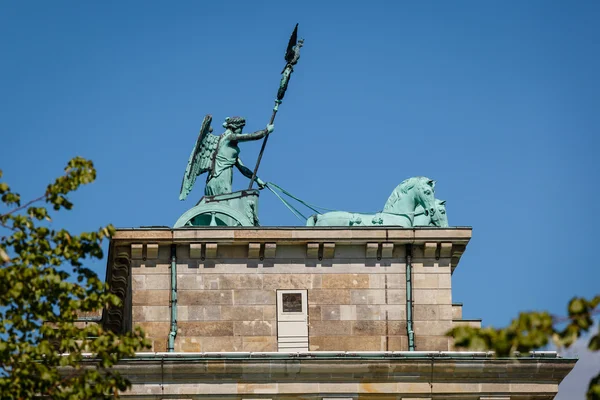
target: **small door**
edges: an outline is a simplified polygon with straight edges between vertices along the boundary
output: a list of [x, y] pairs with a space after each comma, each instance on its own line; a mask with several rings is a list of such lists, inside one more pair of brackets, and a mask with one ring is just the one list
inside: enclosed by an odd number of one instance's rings
[[278, 352], [285, 352], [308, 351], [308, 318], [307, 295], [307, 290], [277, 290], [277, 296]]

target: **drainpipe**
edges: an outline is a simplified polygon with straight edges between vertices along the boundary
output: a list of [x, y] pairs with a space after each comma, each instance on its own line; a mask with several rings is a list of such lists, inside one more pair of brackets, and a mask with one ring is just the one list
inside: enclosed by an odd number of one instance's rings
[[174, 350], [175, 339], [177, 334], [177, 275], [176, 252], [176, 245], [172, 243], [171, 248], [171, 301], [170, 299], [171, 317], [170, 332], [168, 337], [168, 341], [167, 352], [173, 352]]
[[414, 329], [413, 324], [413, 301], [412, 278], [412, 245], [407, 243], [406, 248], [406, 304], [407, 326], [408, 343], [409, 351], [415, 351]]

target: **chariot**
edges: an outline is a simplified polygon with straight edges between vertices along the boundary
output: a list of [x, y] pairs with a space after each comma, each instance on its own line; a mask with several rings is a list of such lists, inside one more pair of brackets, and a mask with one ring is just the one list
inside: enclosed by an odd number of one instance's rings
[[201, 198], [197, 205], [182, 214], [175, 224], [174, 228], [201, 226], [259, 226], [258, 213], [258, 205], [259, 191], [255, 189], [250, 189], [230, 193], [212, 196], [205, 196]]

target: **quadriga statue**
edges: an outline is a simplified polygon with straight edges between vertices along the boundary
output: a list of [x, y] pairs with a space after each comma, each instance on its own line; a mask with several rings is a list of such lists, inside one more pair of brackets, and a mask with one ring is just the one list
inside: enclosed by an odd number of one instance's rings
[[431, 216], [425, 214], [425, 211], [420, 205], [415, 209], [414, 226], [432, 226], [449, 227], [445, 204], [446, 200], [435, 199], [436, 209], [436, 213], [438, 217], [439, 221], [439, 225], [435, 225], [432, 221]]
[[413, 177], [404, 181], [396, 187], [388, 199], [382, 212], [374, 214], [366, 214], [338, 211], [312, 215], [307, 221], [307, 226], [372, 226], [385, 225], [392, 226], [413, 227], [416, 207], [421, 206], [424, 213], [436, 227], [441, 224], [434, 197], [435, 181], [425, 177]]

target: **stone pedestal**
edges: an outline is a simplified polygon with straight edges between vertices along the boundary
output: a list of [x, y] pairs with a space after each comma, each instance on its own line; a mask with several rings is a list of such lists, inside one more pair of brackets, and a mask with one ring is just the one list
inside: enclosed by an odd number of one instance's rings
[[[136, 382], [131, 394], [143, 398], [207, 398], [213, 395], [235, 398], [284, 397], [322, 398], [328, 396], [339, 397], [493, 399], [552, 399], [559, 383], [574, 364], [572, 360], [557, 359], [556, 355], [506, 361], [494, 360], [486, 353], [449, 352], [454, 347], [446, 332], [458, 324], [480, 325], [480, 320], [462, 320], [462, 305], [452, 303], [451, 278], [471, 237], [471, 228], [243, 228], [143, 229], [119, 230], [111, 240], [107, 276], [113, 291], [123, 299], [123, 308], [105, 311], [104, 325], [116, 331], [125, 331], [140, 325], [151, 340], [155, 354], [142, 354], [119, 367]], [[277, 290], [302, 290], [307, 296], [308, 345], [305, 352], [278, 353], [278, 323]], [[413, 327], [416, 351], [409, 351], [409, 325]], [[174, 337], [173, 352], [167, 353], [169, 334]]]

